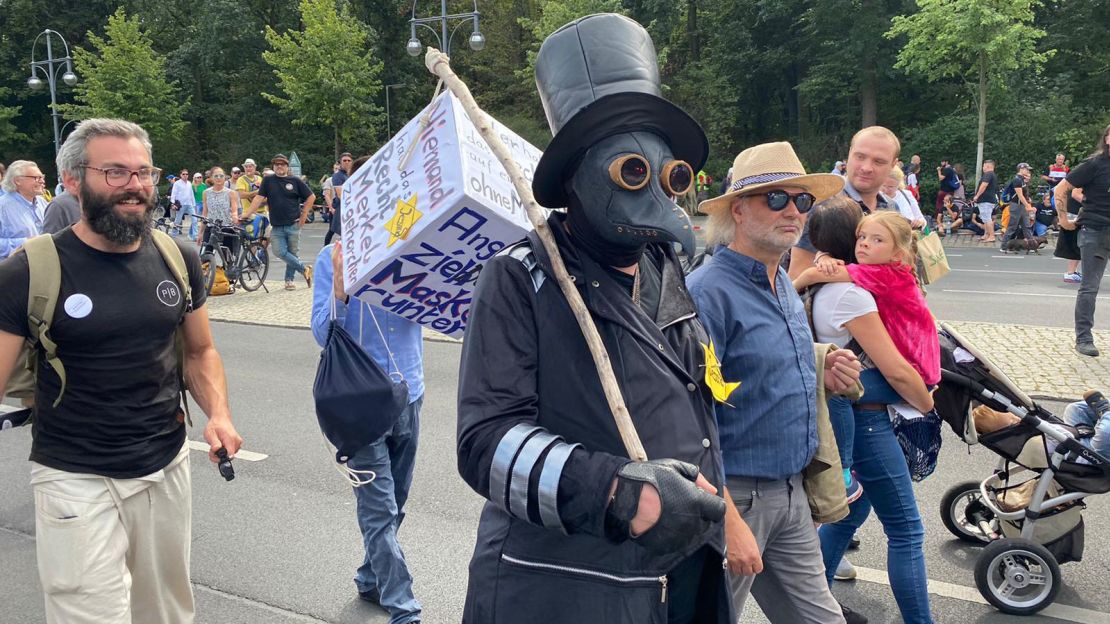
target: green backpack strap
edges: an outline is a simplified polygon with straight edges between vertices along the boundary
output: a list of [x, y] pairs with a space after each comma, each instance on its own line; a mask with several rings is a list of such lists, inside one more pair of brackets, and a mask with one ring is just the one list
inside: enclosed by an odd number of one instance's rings
[[186, 380], [184, 376], [185, 364], [185, 341], [183, 327], [185, 315], [193, 311], [193, 302], [191, 294], [191, 288], [186, 264], [180, 249], [175, 240], [169, 235], [159, 230], [152, 230], [154, 244], [172, 273], [175, 280], [182, 291], [185, 303], [184, 312], [175, 333], [175, 348], [178, 378], [181, 398], [181, 406], [184, 411], [187, 424], [191, 427], [192, 423], [188, 405]]
[[66, 376], [64, 368], [56, 353], [57, 345], [49, 336], [49, 330], [54, 314], [61, 284], [61, 267], [56, 247], [52, 235], [44, 234], [26, 240], [23, 245], [23, 251], [27, 255], [29, 270], [28, 305], [28, 323], [31, 335], [27, 343], [32, 347], [31, 355], [28, 359], [28, 367], [33, 375], [37, 375], [37, 346], [41, 346], [47, 363], [55, 371], [60, 381], [60, 391], [52, 406], [57, 407], [66, 389]]

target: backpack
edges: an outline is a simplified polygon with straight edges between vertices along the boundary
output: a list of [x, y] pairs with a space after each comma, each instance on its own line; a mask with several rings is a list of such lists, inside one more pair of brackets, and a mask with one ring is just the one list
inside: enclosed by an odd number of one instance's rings
[[[31, 335], [26, 341], [24, 348], [27, 352], [27, 367], [33, 377], [37, 377], [38, 346], [42, 348], [47, 363], [57, 375], [61, 385], [53, 406], [57, 407], [65, 394], [66, 376], [64, 366], [57, 354], [57, 345], [48, 335], [58, 300], [61, 283], [61, 266], [52, 234], [43, 234], [26, 240], [22, 249], [27, 256], [29, 273], [27, 317]], [[155, 245], [183, 293], [185, 304], [185, 309], [175, 334], [175, 346], [181, 402], [188, 425], [192, 425], [185, 393], [186, 389], [184, 377], [184, 338], [183, 329], [184, 315], [192, 311], [191, 289], [184, 258], [174, 239], [162, 231], [152, 229], [152, 238]]]
[[232, 294], [235, 292], [234, 286], [229, 280], [223, 266], [214, 268], [216, 272], [211, 290], [208, 294], [211, 296], [218, 296]]
[[1016, 199], [1016, 194], [1012, 182], [1003, 189], [1000, 198], [1003, 203], [1010, 203]]

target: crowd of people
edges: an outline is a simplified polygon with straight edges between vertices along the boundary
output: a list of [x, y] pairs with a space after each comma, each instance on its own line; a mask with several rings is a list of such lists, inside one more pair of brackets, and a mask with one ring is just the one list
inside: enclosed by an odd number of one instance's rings
[[[626, 17], [611, 14], [583, 17], [550, 35], [535, 58], [537, 84], [554, 137], [534, 171], [533, 194], [550, 212], [547, 232], [534, 231], [487, 262], [473, 294], [459, 372], [457, 455], [461, 478], [487, 501], [479, 519], [463, 622], [669, 622], [678, 624], [735, 622], [751, 595], [772, 623], [859, 624], [868, 619], [834, 599], [830, 587], [854, 534], [873, 510], [885, 530], [890, 588], [904, 622], [932, 623], [922, 524], [910, 469], [891, 422], [890, 409], [930, 412], [940, 375], [940, 342], [915, 267], [915, 230], [928, 226], [917, 196], [920, 157], [900, 167], [900, 140], [884, 126], [861, 128], [832, 173], [807, 173], [789, 142], [757, 144], [737, 154], [722, 193], [698, 205], [708, 217], [705, 253], [690, 273], [674, 247], [695, 256], [693, 228], [672, 200], [690, 189], [707, 194], [711, 178], [699, 176], [710, 149], [701, 125], [661, 96], [655, 49], [645, 29]], [[191, 496], [182, 392], [189, 391], [208, 418], [204, 433], [213, 463], [233, 456], [243, 442], [231, 421], [224, 370], [209, 328], [197, 246], [205, 234], [191, 223], [188, 240], [174, 240], [151, 228], [160, 178], [145, 130], [129, 122], [94, 118], [80, 123], [57, 155], [65, 192], [46, 205], [43, 174], [33, 162], [15, 160], [5, 171], [0, 209], [0, 291], [15, 294], [0, 299], [0, 388], [9, 389], [29, 356], [35, 432], [31, 453], [40, 572], [49, 622], [192, 622], [194, 606], [189, 574]], [[391, 624], [420, 622], [423, 614], [398, 537], [412, 480], [424, 392], [421, 326], [351, 298], [344, 288], [341, 244], [330, 239], [311, 265], [298, 259], [299, 232], [316, 197], [278, 153], [271, 175], [258, 174], [256, 162], [171, 177], [178, 226], [191, 214], [228, 222], [266, 215], [289, 289], [299, 271], [313, 289], [312, 331], [323, 347], [342, 326], [379, 368], [406, 383], [405, 407], [385, 434], [344, 459], [350, 473], [376, 476], [353, 489], [364, 557], [353, 578], [358, 597], [388, 610]], [[1091, 331], [1097, 294], [1110, 252], [1110, 129], [1105, 128], [1093, 155], [1071, 170], [1048, 169], [1057, 206], [1082, 201], [1077, 217], [1057, 209], [1061, 231], [1074, 231], [1082, 275], [1075, 315], [1077, 352], [1097, 356]], [[595, 325], [632, 423], [616, 423], [580, 324], [584, 313]], [[45, 239], [62, 266], [52, 319], [27, 306]], [[1011, 182], [1011, 223], [1003, 237], [1026, 233], [1030, 168], [1022, 164]], [[938, 166], [938, 212], [967, 197], [955, 166]], [[971, 197], [980, 225], [994, 223], [992, 162]], [[344, 153], [324, 197], [337, 210], [347, 176], [360, 162]], [[561, 288], [577, 288], [585, 313], [573, 310]], [[647, 458], [632, 462], [628, 426]], [[62, 227], [41, 238], [55, 212]], [[88, 548], [71, 550], [77, 529]]]
[[[294, 277], [299, 272], [311, 288], [313, 266], [299, 259], [300, 230], [314, 215], [316, 197], [302, 176], [291, 176], [288, 157], [278, 153], [271, 159], [270, 168], [259, 171], [255, 160], [247, 157], [241, 165], [232, 166], [229, 174], [219, 165], [190, 174], [188, 167], [164, 176], [170, 187], [163, 203], [176, 234], [182, 234], [199, 246], [209, 242], [210, 233], [205, 230], [201, 218], [229, 225], [243, 224], [252, 235], [274, 243], [276, 253], [286, 264], [284, 286], [286, 290], [295, 290]], [[0, 259], [7, 257], [27, 239], [42, 233], [56, 233], [76, 223], [80, 215], [77, 198], [64, 189], [52, 198], [46, 187], [45, 175], [33, 161], [17, 160], [5, 166], [0, 162], [0, 181], [7, 177], [0, 191]], [[325, 245], [340, 231], [341, 221], [338, 217], [343, 185], [351, 171], [353, 156], [345, 152], [335, 164], [333, 174], [327, 177], [323, 192], [325, 221], [330, 222]]]

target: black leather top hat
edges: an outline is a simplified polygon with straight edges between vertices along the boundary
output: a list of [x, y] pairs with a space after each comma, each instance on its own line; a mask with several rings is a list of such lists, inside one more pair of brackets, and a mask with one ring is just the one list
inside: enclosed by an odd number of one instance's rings
[[557, 30], [543, 42], [536, 60], [535, 73], [539, 94], [554, 137], [538, 163], [533, 180], [533, 192], [539, 204], [551, 208], [567, 206], [564, 180], [573, 173], [570, 169], [590, 146], [607, 137], [627, 132], [648, 131], [658, 134], [669, 144], [676, 159], [685, 160], [698, 172], [708, 156], [708, 143], [702, 128], [683, 110], [662, 98], [656, 52], [647, 31], [635, 21], [617, 14], [597, 14], [581, 18]]

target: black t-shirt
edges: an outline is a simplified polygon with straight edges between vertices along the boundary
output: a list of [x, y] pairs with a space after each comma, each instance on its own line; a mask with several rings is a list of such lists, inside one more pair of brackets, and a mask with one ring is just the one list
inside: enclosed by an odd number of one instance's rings
[[950, 166], [945, 166], [941, 171], [942, 179], [940, 183], [940, 189], [947, 192], [951, 193], [960, 187], [959, 179], [954, 168]]
[[274, 175], [264, 177], [259, 189], [259, 194], [267, 199], [271, 224], [275, 226], [288, 226], [299, 220], [301, 213], [301, 206], [312, 193], [308, 186], [299, 178], [292, 176], [281, 177]]
[[[1019, 197], [1017, 193], [1017, 189], [1027, 189], [1027, 183], [1024, 177], [1019, 174], [1014, 177], [1008, 185], [1012, 189], [1010, 201], [1011, 204], [1020, 204], [1022, 205]], [[1026, 190], [1022, 190], [1027, 201], [1029, 200], [1028, 193]]]
[[1083, 206], [1078, 221], [1081, 226], [1098, 229], [1110, 226], [1110, 157], [1101, 154], [1086, 159], [1076, 166], [1068, 175], [1066, 179], [1070, 184], [1083, 190], [1084, 196]]
[[993, 171], [984, 173], [981, 178], [979, 184], [987, 183], [987, 185], [983, 192], [978, 196], [977, 203], [997, 203], [998, 182], [996, 174]]
[[[186, 429], [178, 417], [180, 397], [174, 337], [186, 303], [170, 269], [151, 240], [145, 240], [137, 251], [123, 254], [101, 252], [86, 245], [70, 229], [55, 235], [62, 274], [59, 296], [50, 331], [67, 376], [65, 392], [57, 408], [52, 405], [60, 390], [60, 379], [40, 356], [31, 460], [64, 471], [95, 474], [115, 478], [136, 478], [164, 468], [182, 447]], [[0, 263], [0, 331], [26, 337], [29, 333], [27, 320], [28, 266], [26, 255], [20, 252]], [[196, 248], [179, 242], [187, 265], [195, 309], [203, 305], [206, 297]]]

